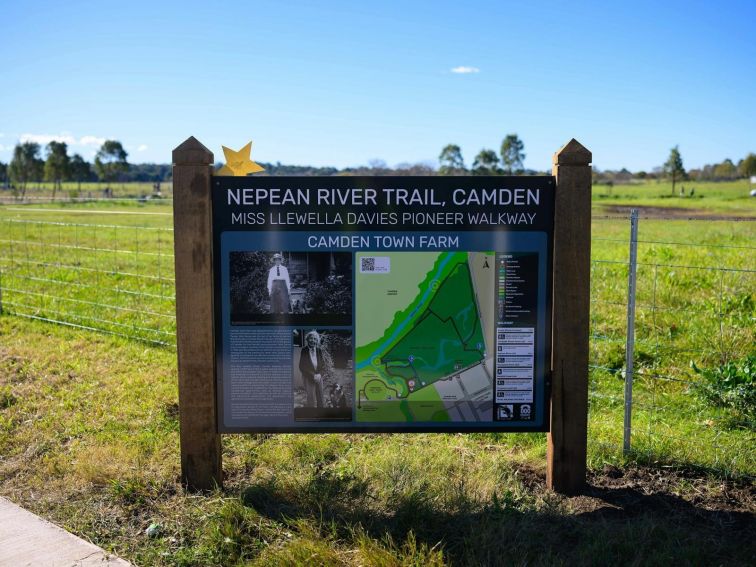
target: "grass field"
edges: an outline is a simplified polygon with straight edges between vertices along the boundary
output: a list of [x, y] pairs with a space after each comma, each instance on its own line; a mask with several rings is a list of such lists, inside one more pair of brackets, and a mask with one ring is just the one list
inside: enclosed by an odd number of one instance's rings
[[[649, 207], [669, 209], [680, 209], [682, 213], [691, 213], [695, 216], [705, 216], [714, 214], [752, 217], [756, 216], [756, 200], [748, 195], [754, 187], [745, 179], [729, 182], [700, 182], [688, 181], [677, 184], [673, 195], [671, 182], [661, 181], [651, 181], [643, 183], [610, 186], [606, 185], [594, 185], [593, 190], [594, 212], [613, 212], [616, 207]], [[685, 195], [679, 194], [682, 187], [685, 191]]]
[[[105, 197], [103, 192], [107, 186], [111, 191], [111, 197], [116, 198], [136, 199], [147, 196], [153, 196], [153, 182], [106, 183], [100, 182], [63, 182], [60, 190], [56, 190], [55, 201], [98, 199]], [[31, 182], [27, 184], [25, 199], [29, 201], [41, 200], [46, 201], [51, 199], [53, 195], [53, 184], [49, 182]], [[172, 182], [161, 182], [160, 187], [162, 198], [172, 198]], [[0, 191], [0, 200], [9, 201], [21, 196], [16, 194], [11, 190], [7, 189]]]
[[[249, 435], [224, 437], [225, 490], [206, 495], [185, 494], [179, 483], [175, 350], [171, 348], [12, 316], [0, 316], [0, 493], [139, 565], [351, 565], [610, 564], [750, 564], [754, 556], [756, 445], [754, 430], [694, 396], [692, 361], [701, 368], [716, 368], [754, 353], [756, 222], [715, 219], [756, 217], [756, 200], [747, 199], [747, 184], [697, 186], [695, 199], [661, 198], [666, 188], [661, 183], [657, 189], [614, 186], [612, 197], [602, 197], [603, 185], [594, 189], [589, 450], [591, 487], [585, 496], [567, 499], [544, 490], [545, 436], [541, 434], [399, 435]], [[4, 303], [26, 305], [16, 310], [39, 317], [71, 316], [67, 321], [170, 344], [174, 330], [171, 210], [169, 203], [112, 202], [0, 206], [0, 260]], [[603, 205], [654, 207], [640, 225], [635, 398], [633, 456], [621, 455], [628, 240], [629, 222]], [[158, 537], [147, 537], [144, 530], [153, 522], [161, 525]]]
[[[224, 443], [225, 490], [205, 495], [186, 495], [179, 484], [175, 359], [171, 350], [5, 316], [0, 321], [4, 341], [0, 351], [3, 386], [0, 438], [2, 494], [140, 565], [467, 565], [579, 563], [601, 565], [615, 562], [645, 564], [749, 564], [754, 554], [754, 490], [748, 479], [734, 480], [679, 465], [665, 468], [634, 465], [592, 454], [591, 488], [586, 496], [568, 499], [544, 491], [544, 435], [268, 435], [226, 436]], [[148, 538], [143, 531], [153, 522], [161, 525], [160, 537]]]

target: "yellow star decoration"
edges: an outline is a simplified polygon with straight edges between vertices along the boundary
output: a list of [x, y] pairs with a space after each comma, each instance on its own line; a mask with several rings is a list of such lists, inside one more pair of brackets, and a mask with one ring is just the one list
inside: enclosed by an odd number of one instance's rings
[[230, 176], [245, 176], [250, 173], [254, 173], [264, 171], [263, 167], [251, 160], [251, 153], [252, 141], [251, 141], [238, 151], [235, 151], [225, 146], [222, 146], [224, 154], [227, 163], [217, 171], [215, 175]]

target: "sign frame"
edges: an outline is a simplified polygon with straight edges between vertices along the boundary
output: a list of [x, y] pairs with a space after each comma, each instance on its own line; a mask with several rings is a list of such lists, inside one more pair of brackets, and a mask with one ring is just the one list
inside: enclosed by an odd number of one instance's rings
[[[190, 137], [173, 150], [174, 242], [176, 285], [176, 311], [181, 472], [182, 481], [188, 490], [202, 491], [215, 489], [223, 485], [221, 434], [217, 431], [213, 273], [212, 208], [211, 201], [214, 155], [194, 137]], [[553, 155], [552, 173], [556, 180], [556, 194], [554, 212], [553, 265], [552, 290], [563, 290], [552, 294], [551, 389], [547, 451], [546, 486], [563, 494], [580, 494], [586, 486], [588, 383], [588, 356], [590, 304], [591, 163], [593, 154], [574, 138]]]

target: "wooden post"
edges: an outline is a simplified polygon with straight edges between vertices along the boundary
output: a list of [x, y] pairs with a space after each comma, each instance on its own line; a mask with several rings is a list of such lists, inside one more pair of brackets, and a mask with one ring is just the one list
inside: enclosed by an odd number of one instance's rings
[[191, 490], [208, 490], [222, 485], [221, 440], [217, 431], [216, 410], [215, 355], [213, 305], [211, 206], [211, 189], [213, 154], [194, 137], [190, 137], [173, 151], [174, 245], [175, 255], [176, 308], [179, 397], [181, 466], [183, 483]]
[[573, 138], [553, 156], [553, 174], [556, 178], [554, 245], [552, 385], [551, 394], [551, 430], [548, 436], [547, 459], [547, 487], [565, 494], [578, 494], [584, 489], [586, 477], [588, 387], [590, 264], [592, 153]]

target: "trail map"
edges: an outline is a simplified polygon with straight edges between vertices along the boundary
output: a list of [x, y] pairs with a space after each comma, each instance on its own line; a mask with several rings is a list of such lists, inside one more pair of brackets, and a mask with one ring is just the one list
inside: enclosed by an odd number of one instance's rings
[[356, 334], [356, 360], [357, 422], [430, 422], [491, 421], [493, 408], [493, 312], [495, 260], [493, 252], [427, 252], [417, 253], [389, 252], [378, 255], [357, 253], [357, 262], [361, 268], [356, 275], [356, 294], [364, 300], [357, 309]]

